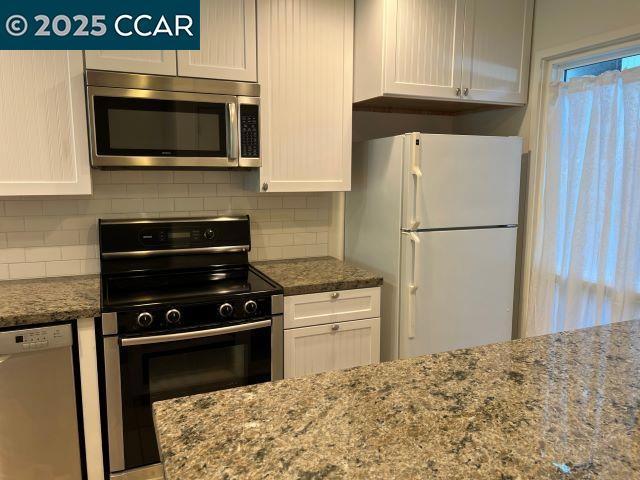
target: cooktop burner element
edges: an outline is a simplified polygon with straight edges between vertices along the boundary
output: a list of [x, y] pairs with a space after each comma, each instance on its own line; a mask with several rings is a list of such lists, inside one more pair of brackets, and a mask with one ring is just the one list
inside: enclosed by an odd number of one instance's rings
[[102, 312], [117, 314], [117, 326], [120, 333], [159, 333], [213, 325], [220, 326], [267, 317], [276, 312], [272, 311], [272, 296], [282, 294], [281, 288], [248, 263], [250, 241], [249, 216], [207, 218], [135, 220], [99, 220], [102, 280]]

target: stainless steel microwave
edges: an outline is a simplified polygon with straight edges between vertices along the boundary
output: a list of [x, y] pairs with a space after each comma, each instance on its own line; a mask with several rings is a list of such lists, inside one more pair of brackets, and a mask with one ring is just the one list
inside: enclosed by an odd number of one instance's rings
[[259, 84], [179, 77], [133, 74], [86, 70], [86, 85], [92, 166], [98, 168], [209, 168], [260, 167], [259, 116]]

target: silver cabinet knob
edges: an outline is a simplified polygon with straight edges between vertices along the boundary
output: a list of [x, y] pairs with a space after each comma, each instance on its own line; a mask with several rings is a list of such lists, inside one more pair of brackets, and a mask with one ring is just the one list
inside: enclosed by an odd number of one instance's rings
[[455, 92], [456, 96], [459, 97], [461, 96], [461, 88], [457, 88]]
[[468, 96], [469, 92], [469, 88], [466, 88], [463, 90], [463, 94], [465, 97]]
[[335, 292], [331, 294], [331, 298], [334, 299], [340, 298], [339, 297], [339, 292]]
[[333, 325], [332, 325], [331, 329], [333, 330], [331, 331], [335, 331], [339, 330], [339, 325], [335, 324]]
[[266, 192], [267, 191], [269, 187], [267, 182], [264, 182], [262, 185], [262, 190]]

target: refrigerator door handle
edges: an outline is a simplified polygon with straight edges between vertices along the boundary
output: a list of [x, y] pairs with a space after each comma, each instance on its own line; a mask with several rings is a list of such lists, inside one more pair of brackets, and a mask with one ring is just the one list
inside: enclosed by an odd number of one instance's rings
[[407, 324], [408, 322], [407, 335], [410, 339], [415, 338], [416, 322], [416, 293], [418, 289], [418, 244], [420, 243], [420, 239], [416, 232], [402, 232], [409, 237], [412, 247], [412, 265], [411, 278], [408, 287], [408, 292], [409, 296], [408, 303], [408, 317]]
[[417, 229], [420, 224], [420, 204], [421, 206], [420, 190], [422, 173], [420, 163], [421, 152], [420, 135], [421, 134], [415, 133], [411, 135], [411, 143], [412, 147], [411, 152], [411, 173], [415, 185], [414, 189], [413, 218], [411, 219], [410, 226], [413, 229]]

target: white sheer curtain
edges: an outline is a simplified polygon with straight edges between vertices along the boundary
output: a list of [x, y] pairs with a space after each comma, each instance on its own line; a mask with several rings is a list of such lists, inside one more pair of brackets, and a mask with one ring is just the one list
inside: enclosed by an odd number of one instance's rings
[[524, 334], [530, 336], [640, 318], [640, 67], [622, 72], [608, 72], [597, 77], [584, 77], [552, 84], [547, 106], [547, 120], [540, 194], [535, 212], [533, 248], [524, 321]]

